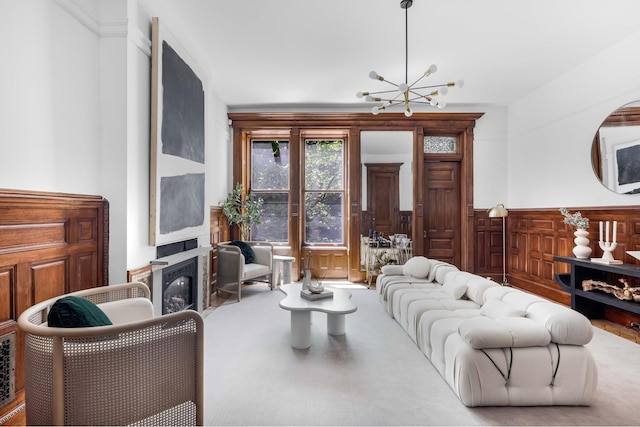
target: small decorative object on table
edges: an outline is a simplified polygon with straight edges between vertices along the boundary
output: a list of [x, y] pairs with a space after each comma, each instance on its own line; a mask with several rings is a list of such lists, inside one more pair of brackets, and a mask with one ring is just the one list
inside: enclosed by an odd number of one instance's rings
[[622, 286], [611, 285], [605, 282], [593, 280], [585, 280], [581, 283], [584, 291], [590, 291], [597, 290], [612, 294], [617, 298], [621, 300], [625, 300], [637, 302], [640, 302], [640, 287], [631, 287], [627, 281], [623, 278], [619, 279], [622, 284]]
[[305, 259], [301, 257], [301, 267], [304, 272], [304, 274], [302, 284], [302, 290], [308, 290], [310, 285], [311, 285], [311, 274], [310, 270], [311, 256], [311, 251], [309, 251], [306, 266], [305, 263]]
[[307, 289], [302, 289], [300, 292], [300, 296], [304, 299], [312, 301], [320, 300], [324, 299], [333, 298], [333, 291], [326, 289], [324, 289], [320, 292], [313, 292]]
[[300, 293], [301, 297], [308, 300], [315, 300], [329, 298], [333, 297], [333, 291], [325, 290], [323, 283], [319, 280], [313, 281], [310, 270], [311, 256], [311, 252], [309, 251], [306, 265], [304, 258], [301, 261], [301, 265], [305, 273], [304, 275]]
[[560, 208], [560, 212], [565, 216], [564, 223], [570, 225], [574, 226], [578, 229], [574, 233], [575, 237], [574, 242], [576, 245], [572, 250], [577, 259], [587, 259], [591, 254], [592, 250], [589, 244], [588, 233], [587, 229], [589, 225], [589, 219], [582, 216], [580, 212], [576, 212], [575, 214], [570, 214], [566, 208]]
[[603, 240], [603, 226], [604, 222], [600, 220], [599, 225], [599, 247], [603, 250], [603, 254], [602, 258], [592, 258], [590, 261], [605, 264], [620, 264], [624, 263], [620, 260], [615, 260], [613, 256], [613, 252], [617, 246], [616, 238], [617, 230], [617, 221], [613, 221], [612, 235], [612, 239], [610, 242], [610, 222], [606, 220], [606, 226], [604, 236], [606, 240]]

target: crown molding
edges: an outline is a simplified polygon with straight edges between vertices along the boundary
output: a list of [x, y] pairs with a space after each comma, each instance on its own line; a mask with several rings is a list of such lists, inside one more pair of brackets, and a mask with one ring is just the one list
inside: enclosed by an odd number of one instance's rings
[[151, 41], [139, 28], [129, 28], [129, 21], [126, 17], [122, 18], [108, 18], [102, 19], [86, 8], [82, 3], [77, 0], [54, 0], [54, 2], [97, 36], [103, 38], [129, 38], [134, 45], [147, 56], [151, 57]]
[[55, 0], [53, 1], [96, 35], [100, 36], [100, 20], [76, 0]]

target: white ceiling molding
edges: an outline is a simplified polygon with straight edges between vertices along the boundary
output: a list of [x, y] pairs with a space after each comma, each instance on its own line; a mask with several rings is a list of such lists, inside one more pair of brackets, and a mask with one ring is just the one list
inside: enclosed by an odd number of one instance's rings
[[56, 4], [57, 4], [96, 35], [100, 36], [100, 24], [99, 19], [83, 6], [76, 0], [54, 0]]
[[126, 37], [128, 34], [128, 20], [126, 17], [120, 18], [101, 19], [92, 11], [87, 8], [78, 0], [54, 0], [58, 5], [93, 33], [100, 37]]

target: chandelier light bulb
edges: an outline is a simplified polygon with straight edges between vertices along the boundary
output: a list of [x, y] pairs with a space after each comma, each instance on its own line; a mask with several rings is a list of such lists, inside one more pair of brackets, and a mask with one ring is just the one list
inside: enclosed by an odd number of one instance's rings
[[464, 80], [459, 80], [456, 82], [456, 86], [460, 88], [462, 88], [463, 87], [465, 83]]
[[374, 106], [372, 109], [372, 114], [374, 115], [378, 115], [381, 109], [377, 106]]
[[446, 95], [448, 92], [448, 87], [445, 86], [438, 89], [438, 94], [442, 96]]
[[432, 106], [436, 106], [438, 105], [438, 101], [436, 99], [432, 98], [430, 101], [430, 105]]
[[385, 79], [382, 76], [378, 75], [375, 71], [371, 71], [369, 74], [369, 76], [371, 79], [383, 81]]
[[401, 93], [405, 93], [409, 88], [407, 84], [406, 83], [402, 83], [398, 85], [398, 89]]
[[404, 115], [407, 117], [411, 117], [413, 114], [413, 112], [410, 107], [407, 106], [404, 112]]
[[438, 102], [437, 105], [437, 107], [441, 109], [446, 107], [446, 102]]
[[360, 91], [356, 93], [356, 97], [358, 98], [362, 98], [364, 95], [364, 93]]

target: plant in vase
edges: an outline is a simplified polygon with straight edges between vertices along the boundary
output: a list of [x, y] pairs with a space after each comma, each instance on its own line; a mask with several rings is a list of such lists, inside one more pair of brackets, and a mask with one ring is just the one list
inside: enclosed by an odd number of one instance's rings
[[230, 225], [237, 224], [239, 228], [242, 240], [248, 241], [250, 232], [252, 226], [261, 224], [261, 207], [264, 200], [260, 198], [256, 199], [253, 196], [245, 194], [243, 184], [237, 183], [232, 191], [227, 197], [222, 204], [222, 210], [227, 218]]
[[576, 227], [577, 229], [574, 233], [575, 237], [574, 242], [576, 245], [572, 250], [575, 256], [580, 259], [587, 259], [591, 254], [592, 250], [590, 246], [588, 237], [589, 233], [587, 229], [589, 226], [589, 219], [583, 216], [579, 211], [573, 214], [572, 214], [565, 208], [560, 208], [560, 212], [564, 215], [564, 223]]

